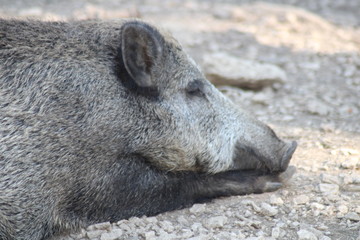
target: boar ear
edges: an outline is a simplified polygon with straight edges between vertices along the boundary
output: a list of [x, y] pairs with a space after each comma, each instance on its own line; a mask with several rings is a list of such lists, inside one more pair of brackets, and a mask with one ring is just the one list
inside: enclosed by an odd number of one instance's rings
[[157, 30], [150, 26], [141, 22], [134, 21], [125, 23], [122, 27], [121, 34], [122, 41], [121, 44], [122, 56], [125, 68], [128, 73], [139, 87], [154, 87], [155, 83], [151, 76], [151, 71], [155, 64], [159, 62], [162, 55], [162, 47], [164, 43], [163, 38]]

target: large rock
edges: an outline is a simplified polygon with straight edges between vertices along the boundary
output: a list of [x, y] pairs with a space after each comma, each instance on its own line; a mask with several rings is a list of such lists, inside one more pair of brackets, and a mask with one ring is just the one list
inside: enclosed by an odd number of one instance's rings
[[230, 55], [222, 52], [210, 54], [203, 56], [203, 67], [207, 78], [216, 85], [228, 85], [243, 88], [257, 90], [276, 83], [283, 83], [286, 79], [286, 73], [277, 66], [239, 58]]

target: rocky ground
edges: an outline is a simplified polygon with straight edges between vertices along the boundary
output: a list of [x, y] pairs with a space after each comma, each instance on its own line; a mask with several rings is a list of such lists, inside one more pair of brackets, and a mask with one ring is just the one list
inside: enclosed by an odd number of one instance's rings
[[299, 145], [291, 163], [298, 168], [297, 174], [284, 188], [276, 192], [257, 195], [241, 196], [218, 199], [206, 204], [197, 204], [190, 208], [166, 213], [153, 217], [132, 218], [114, 223], [103, 223], [83, 229], [80, 233], [64, 236], [57, 239], [99, 239], [103, 240], [116, 239], [259, 239], [360, 239], [360, 0], [277, 0], [261, 2], [240, 0], [216, 1], [174, 1], [157, 0], [153, 1], [102, 1], [98, 0], [66, 1], [17, 1], [0, 0], [0, 16], [32, 17], [51, 20], [85, 19], [92, 18], [109, 19], [123, 17], [137, 17], [154, 23], [172, 32], [204, 70], [209, 79], [218, 84], [220, 89], [236, 103], [273, 127], [281, 137], [298, 141]]

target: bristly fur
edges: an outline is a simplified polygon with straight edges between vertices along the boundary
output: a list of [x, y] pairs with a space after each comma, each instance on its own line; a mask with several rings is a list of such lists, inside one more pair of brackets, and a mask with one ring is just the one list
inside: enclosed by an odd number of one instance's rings
[[[0, 19], [0, 239], [39, 240], [57, 234], [75, 230], [82, 226], [103, 221], [116, 221], [133, 216], [151, 215], [188, 206], [195, 202], [207, 200], [215, 197], [277, 190], [279, 184], [269, 184], [279, 181], [278, 173], [285, 170], [293, 151], [266, 126], [239, 110], [212, 85], [207, 81], [194, 63], [173, 38], [160, 32], [154, 27], [140, 21], [133, 20], [105, 22], [97, 21], [69, 22], [51, 22], [8, 20]], [[238, 151], [243, 145], [253, 151]], [[262, 169], [248, 167], [260, 164]], [[257, 154], [251, 158], [251, 152]]]

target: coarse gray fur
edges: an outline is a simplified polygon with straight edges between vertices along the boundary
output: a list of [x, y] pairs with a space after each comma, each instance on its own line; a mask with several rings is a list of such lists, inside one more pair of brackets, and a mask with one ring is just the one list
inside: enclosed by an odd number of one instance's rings
[[[45, 239], [53, 235], [75, 230], [82, 226], [101, 221], [115, 221], [133, 216], [151, 215], [188, 206], [194, 203], [220, 196], [254, 193], [277, 190], [281, 185], [282, 173], [287, 167], [297, 144], [282, 142], [270, 128], [244, 113], [207, 81], [197, 66], [169, 34], [160, 32], [154, 27], [143, 22], [135, 20], [105, 22], [97, 21], [69, 22], [51, 22], [8, 20], [0, 19], [0, 239]], [[286, 171], [286, 179], [293, 173]]]

